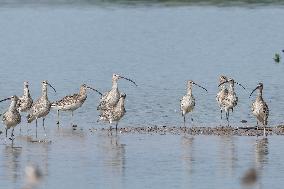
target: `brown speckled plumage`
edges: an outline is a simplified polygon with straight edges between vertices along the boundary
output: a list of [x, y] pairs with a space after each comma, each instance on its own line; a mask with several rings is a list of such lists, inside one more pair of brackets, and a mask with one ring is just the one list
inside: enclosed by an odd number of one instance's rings
[[116, 130], [117, 128], [118, 122], [119, 122], [121, 118], [125, 115], [126, 112], [125, 107], [125, 101], [126, 95], [122, 93], [120, 96], [119, 100], [115, 107], [112, 108], [101, 112], [100, 119], [101, 120], [108, 121], [111, 125], [114, 122], [116, 122]]
[[135, 82], [130, 79], [124, 77], [117, 74], [113, 74], [112, 79], [112, 89], [109, 91], [103, 94], [101, 99], [100, 102], [99, 107], [98, 105], [97, 110], [104, 111], [113, 108], [118, 102], [120, 98], [120, 93], [118, 87], [118, 80], [122, 78], [123, 79], [127, 80], [131, 82], [137, 86]]
[[254, 89], [250, 95], [251, 96], [254, 91], [258, 89], [258, 94], [254, 102], [252, 103], [251, 110], [253, 114], [256, 118], [258, 122], [262, 123], [262, 124], [264, 128], [264, 136], [265, 134], [265, 127], [266, 127], [268, 123], [269, 109], [267, 104], [264, 100], [262, 96], [263, 86], [262, 82], [261, 84], [260, 82], [257, 87]]
[[28, 82], [24, 82], [24, 92], [23, 96], [19, 97], [19, 99], [17, 105], [19, 112], [26, 112], [31, 108], [33, 103], [33, 99], [31, 97], [29, 90], [29, 86]]
[[28, 113], [27, 118], [28, 123], [30, 123], [34, 120], [36, 120], [36, 139], [37, 137], [37, 119], [42, 118], [43, 118], [43, 127], [45, 131], [44, 122], [45, 116], [49, 113], [51, 106], [51, 104], [48, 98], [47, 91], [47, 86], [50, 86], [56, 93], [56, 90], [47, 82], [49, 81], [42, 81], [42, 94], [40, 98], [34, 102], [32, 106], [29, 111], [29, 115]]
[[184, 127], [185, 125], [185, 115], [190, 112], [192, 112], [195, 106], [195, 99], [192, 93], [192, 89], [193, 85], [195, 85], [207, 91], [205, 88], [197, 84], [191, 80], [187, 81], [187, 94], [183, 96], [181, 100], [180, 101], [180, 107], [181, 113], [184, 119]]
[[12, 97], [8, 99], [11, 99], [11, 103], [9, 108], [3, 115], [2, 120], [7, 129], [11, 129], [9, 128], [14, 127], [17, 125], [21, 122], [21, 116], [18, 110], [17, 109], [16, 105], [18, 100], [18, 97], [16, 96], [12, 96]]

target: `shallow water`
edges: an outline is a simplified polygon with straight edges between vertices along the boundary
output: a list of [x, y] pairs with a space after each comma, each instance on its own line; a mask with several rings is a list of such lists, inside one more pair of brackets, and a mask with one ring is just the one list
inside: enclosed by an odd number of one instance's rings
[[[31, 85], [32, 96], [36, 98], [40, 93], [40, 80], [47, 79], [57, 89], [57, 93], [49, 92], [49, 98], [53, 101], [78, 90], [81, 83], [86, 83], [104, 92], [111, 87], [111, 73], [119, 73], [136, 81], [139, 86], [136, 87], [125, 81], [119, 81], [119, 88], [127, 94], [126, 109], [127, 113], [119, 126], [160, 125], [182, 125], [182, 119], [179, 112], [179, 100], [185, 92], [185, 81], [191, 79], [208, 89], [208, 95], [198, 88], [192, 89], [197, 101], [193, 116], [193, 125], [215, 126], [220, 124], [220, 115], [215, 99], [219, 74], [229, 75], [247, 87], [247, 92], [237, 87], [239, 103], [231, 117], [231, 124], [238, 125], [242, 119], [249, 121], [243, 126], [255, 124], [255, 120], [250, 113], [250, 105], [253, 100], [248, 98], [250, 92], [260, 81], [264, 83], [264, 97], [270, 108], [269, 124], [274, 125], [283, 123], [283, 113], [284, 103], [282, 95], [283, 89], [283, 63], [275, 64], [273, 60], [274, 53], [279, 52], [284, 48], [282, 40], [284, 36], [283, 8], [274, 6], [264, 7], [216, 7], [212, 6], [144, 7], [113, 6], [50, 6], [4, 7], [0, 8], [0, 75], [1, 99], [14, 94], [22, 95], [22, 82], [27, 79]], [[262, 178], [257, 187], [262, 188], [279, 188], [282, 182], [281, 177], [283, 171], [281, 145], [282, 137], [269, 137], [267, 149], [258, 151], [255, 146], [256, 137], [198, 137], [167, 135], [120, 135], [116, 137], [98, 133], [92, 135], [87, 129], [106, 127], [109, 125], [96, 122], [98, 114], [96, 108], [99, 98], [96, 94], [89, 92], [88, 99], [82, 108], [75, 112], [74, 120], [82, 131], [72, 131], [70, 124], [70, 114], [62, 113], [62, 130], [58, 131], [55, 122], [56, 114], [53, 110], [46, 120], [48, 135], [53, 142], [49, 144], [33, 144], [20, 137], [16, 138], [16, 145], [21, 146], [22, 150], [13, 150], [5, 145], [0, 145], [0, 188], [20, 188], [23, 184], [23, 170], [29, 162], [39, 164], [45, 175], [42, 188], [82, 187], [89, 188], [94, 185], [100, 188], [171, 188], [175, 187], [184, 188], [226, 188], [229, 184], [233, 188], [240, 188], [240, 178], [245, 171], [255, 165], [260, 171]], [[8, 107], [8, 102], [0, 104], [1, 113]], [[26, 124], [22, 123], [23, 135], [26, 135]], [[3, 133], [0, 140], [4, 143]], [[16, 135], [20, 134], [17, 127]]]

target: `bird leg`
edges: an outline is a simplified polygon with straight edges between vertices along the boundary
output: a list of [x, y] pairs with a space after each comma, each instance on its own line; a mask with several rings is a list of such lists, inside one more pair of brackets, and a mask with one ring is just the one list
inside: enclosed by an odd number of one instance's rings
[[37, 117], [36, 119], [36, 139], [37, 137]]
[[227, 111], [226, 114], [227, 125], [229, 128], [229, 111]]
[[117, 133], [118, 122], [116, 122], [116, 131]]
[[59, 128], [59, 110], [57, 110], [57, 124]]
[[7, 140], [7, 136], [8, 130], [6, 126], [5, 130], [6, 134], [5, 142]]
[[222, 119], [222, 109], [220, 110], [221, 114], [221, 121]]
[[45, 118], [43, 116], [43, 126], [42, 124], [44, 131], [45, 135], [44, 133], [45, 137], [47, 136], [44, 123], [45, 122]]
[[264, 124], [264, 131], [263, 136], [266, 137], [266, 129]]
[[14, 133], [14, 127], [13, 127], [10, 139], [12, 142], [12, 148], [14, 145], [14, 138], [15, 140], [14, 136], [13, 131]]
[[71, 126], [74, 126], [73, 119], [73, 111], [71, 111]]
[[186, 119], [184, 114], [183, 116], [184, 128], [186, 125], [185, 126], [186, 123]]

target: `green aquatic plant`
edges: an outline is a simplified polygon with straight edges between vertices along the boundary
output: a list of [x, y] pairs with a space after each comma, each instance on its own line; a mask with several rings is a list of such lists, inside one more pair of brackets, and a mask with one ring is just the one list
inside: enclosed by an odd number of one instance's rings
[[280, 63], [280, 59], [281, 59], [280, 55], [277, 53], [275, 53], [274, 58], [273, 58], [275, 62], [276, 63]]

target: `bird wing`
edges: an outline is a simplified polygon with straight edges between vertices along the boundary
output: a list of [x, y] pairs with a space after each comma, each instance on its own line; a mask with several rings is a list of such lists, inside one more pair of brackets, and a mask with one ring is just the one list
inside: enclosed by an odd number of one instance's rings
[[75, 103], [77, 100], [78, 102], [79, 96], [79, 94], [78, 94], [74, 93], [76, 94], [66, 96], [64, 97], [60, 100], [53, 103], [52, 104], [51, 106], [54, 107], [58, 106], [62, 106]]

